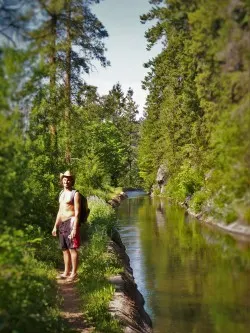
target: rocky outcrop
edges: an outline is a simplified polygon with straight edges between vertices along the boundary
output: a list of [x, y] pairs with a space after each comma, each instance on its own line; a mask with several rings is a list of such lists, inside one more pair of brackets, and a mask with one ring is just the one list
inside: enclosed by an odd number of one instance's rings
[[126, 193], [124, 192], [122, 192], [115, 197], [108, 201], [108, 205], [109, 204], [114, 208], [118, 207], [120, 205], [121, 201], [127, 198], [128, 197]]
[[163, 193], [165, 184], [166, 184], [167, 180], [167, 170], [166, 166], [162, 165], [161, 165], [158, 170], [157, 172], [156, 181], [158, 185], [159, 190], [160, 188], [160, 193]]
[[125, 333], [149, 333], [153, 332], [151, 319], [144, 309], [144, 299], [142, 295], [138, 290], [133, 276], [133, 272], [130, 266], [130, 261], [120, 237], [120, 236], [117, 230], [113, 230], [109, 244], [108, 249], [109, 252], [117, 256], [124, 268], [123, 273], [109, 278], [109, 281], [115, 286], [115, 293], [113, 298], [109, 305], [109, 311], [121, 324]]

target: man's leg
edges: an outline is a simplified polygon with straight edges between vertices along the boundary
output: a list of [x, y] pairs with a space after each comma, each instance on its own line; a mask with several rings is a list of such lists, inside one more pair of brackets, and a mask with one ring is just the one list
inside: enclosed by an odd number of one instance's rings
[[70, 272], [72, 263], [71, 260], [71, 255], [69, 250], [67, 249], [65, 250], [63, 250], [64, 267], [64, 271], [63, 275], [66, 276], [68, 276]]
[[69, 249], [71, 258], [72, 269], [70, 277], [75, 277], [77, 273], [78, 263], [78, 253], [77, 249]]

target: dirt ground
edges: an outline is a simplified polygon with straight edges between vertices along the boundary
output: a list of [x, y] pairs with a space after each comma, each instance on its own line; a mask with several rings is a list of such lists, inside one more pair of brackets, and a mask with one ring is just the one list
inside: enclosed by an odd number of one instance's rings
[[61, 314], [64, 319], [68, 324], [69, 327], [77, 332], [86, 333], [94, 332], [94, 328], [89, 325], [84, 318], [83, 314], [81, 311], [81, 305], [80, 298], [77, 291], [76, 285], [76, 281], [70, 282], [64, 279], [59, 279], [58, 281], [59, 293], [63, 300], [61, 307]]

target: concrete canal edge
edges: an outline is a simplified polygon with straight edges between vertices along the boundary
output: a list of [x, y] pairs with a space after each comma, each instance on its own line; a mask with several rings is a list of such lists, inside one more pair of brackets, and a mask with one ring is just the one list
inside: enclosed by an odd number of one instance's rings
[[[189, 208], [185, 209], [187, 210], [188, 214], [194, 217], [200, 221], [206, 223], [222, 230], [233, 235], [237, 235], [242, 237], [242, 241], [244, 237], [248, 242], [250, 239], [250, 226], [241, 222], [242, 221], [235, 221], [229, 224], [224, 223], [223, 221], [219, 221], [214, 218], [210, 216], [205, 217], [201, 212], [199, 213], [195, 213]], [[183, 204], [179, 204], [182, 206], [183, 208]]]
[[[191, 210], [189, 204], [191, 198], [191, 194], [182, 202], [177, 203], [186, 209], [187, 212], [192, 216], [196, 218], [201, 222], [203, 222], [218, 228], [233, 235], [239, 236], [243, 240], [250, 241], [250, 225], [239, 219], [228, 224], [223, 221], [216, 220], [214, 217], [205, 215], [205, 212], [200, 212], [196, 213]], [[152, 196], [154, 189], [158, 189], [164, 198], [164, 190], [166, 185], [168, 181], [168, 170], [166, 166], [162, 164], [158, 169], [156, 178], [155, 183], [152, 188], [150, 194]], [[172, 198], [167, 198], [170, 199]]]
[[179, 202], [179, 205], [183, 207], [187, 212], [190, 215], [194, 217], [202, 223], [207, 223], [205, 224], [211, 225], [226, 232], [241, 238], [241, 240], [246, 241], [250, 241], [250, 225], [246, 224], [244, 221], [238, 220], [232, 222], [228, 224], [215, 218], [210, 215], [210, 216], [201, 211], [197, 213], [196, 213], [190, 209], [189, 202], [190, 198], [186, 198], [184, 202]]
[[[122, 273], [109, 278], [109, 282], [114, 286], [115, 290], [114, 296], [109, 305], [109, 312], [120, 322], [125, 333], [149, 333], [153, 332], [151, 319], [144, 308], [145, 301], [142, 295], [139, 291], [133, 275], [133, 271], [130, 265], [130, 260], [126, 252], [125, 246], [123, 244], [118, 230], [114, 229], [112, 232], [108, 246], [108, 252], [114, 254], [120, 261], [123, 267], [123, 271]], [[122, 193], [108, 203], [115, 207], [119, 206], [121, 201], [127, 198], [127, 196], [123, 191]]]

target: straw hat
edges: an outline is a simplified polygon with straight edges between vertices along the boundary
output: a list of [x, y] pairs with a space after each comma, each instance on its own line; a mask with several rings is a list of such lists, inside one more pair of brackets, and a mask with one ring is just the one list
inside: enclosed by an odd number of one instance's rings
[[75, 176], [68, 170], [63, 173], [60, 173], [60, 180], [61, 182], [64, 177], [69, 177], [73, 179], [73, 182], [75, 180]]

